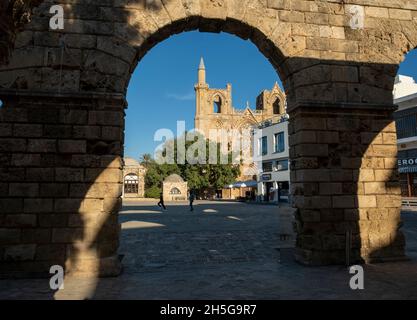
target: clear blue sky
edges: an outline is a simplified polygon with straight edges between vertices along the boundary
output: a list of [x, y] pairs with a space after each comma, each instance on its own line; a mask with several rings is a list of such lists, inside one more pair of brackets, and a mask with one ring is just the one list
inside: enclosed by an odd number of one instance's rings
[[[247, 100], [253, 108], [257, 96], [262, 90], [272, 88], [275, 81], [280, 82], [277, 74], [268, 61], [250, 41], [245, 41], [235, 36], [223, 33], [219, 34], [201, 33], [196, 31], [179, 34], [168, 39], [159, 44], [147, 53], [137, 67], [130, 82], [128, 93], [129, 106], [127, 110], [125, 144], [125, 155], [137, 159], [145, 153], [153, 154], [155, 147], [159, 144], [153, 141], [154, 133], [161, 128], [168, 128], [176, 132], [176, 120], [182, 120], [186, 121], [187, 130], [194, 127], [195, 100], [194, 85], [197, 80], [197, 73], [200, 57], [204, 56], [207, 73], [207, 81], [211, 88], [224, 88], [228, 82], [233, 85], [233, 100], [235, 108], [244, 108]], [[407, 56], [406, 61], [402, 65], [399, 73], [414, 76], [417, 80], [417, 49]]]
[[245, 41], [235, 36], [223, 33], [219, 34], [192, 32], [187, 32], [172, 37], [162, 42], [147, 53], [135, 70], [128, 89], [128, 99], [129, 105], [126, 118], [125, 156], [138, 158], [145, 153], [152, 153], [158, 144], [153, 142], [154, 132], [160, 128], [168, 128], [176, 132], [176, 120], [185, 120], [187, 129], [194, 128], [195, 97], [194, 86], [197, 80], [197, 73], [200, 57], [204, 57], [207, 73], [207, 81], [211, 88], [224, 88], [228, 82], [232, 84], [233, 101], [235, 108], [244, 108], [247, 100], [254, 108], [257, 95], [264, 89], [271, 89], [275, 82], [279, 80], [277, 74], [269, 62], [250, 41]]
[[407, 55], [405, 60], [400, 66], [399, 74], [405, 75], [408, 76], [412, 76], [417, 82], [417, 49], [416, 49], [412, 51]]

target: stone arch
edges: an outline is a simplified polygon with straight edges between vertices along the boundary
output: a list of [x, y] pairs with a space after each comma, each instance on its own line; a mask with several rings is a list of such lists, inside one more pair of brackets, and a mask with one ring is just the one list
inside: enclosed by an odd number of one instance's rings
[[[338, 4], [325, 4], [319, 9], [315, 3], [306, 3], [297, 11], [292, 11], [285, 5], [248, 0], [243, 1], [227, 0], [206, 3], [198, 0], [186, 1], [179, 0], [155, 1], [150, 4], [136, 3], [123, 0], [111, 7], [106, 6], [99, 23], [87, 19], [87, 15], [80, 14], [83, 10], [93, 17], [97, 17], [100, 5], [84, 5], [76, 0], [68, 10], [71, 18], [66, 28], [68, 50], [74, 58], [65, 58], [63, 63], [64, 71], [62, 77], [65, 81], [64, 92], [96, 91], [122, 94], [126, 92], [130, 76], [138, 62], [153, 46], [174, 34], [197, 29], [210, 32], [227, 32], [252, 41], [272, 64], [280, 76], [288, 93], [295, 92], [289, 88], [305, 86], [306, 82], [323, 85], [316, 88], [315, 98], [327, 90], [324, 82], [331, 86], [330, 69], [350, 71], [336, 66], [342, 61], [368, 63], [379, 62], [396, 65], [400, 62], [403, 54], [416, 46], [415, 32], [416, 24], [415, 19], [387, 19], [372, 16], [374, 25], [365, 31], [351, 32], [344, 23], [336, 23], [334, 32], [319, 32], [319, 27], [309, 30], [298, 21], [288, 18], [291, 14], [311, 18], [315, 16], [330, 20], [339, 21], [348, 16], [348, 5]], [[49, 4], [45, 2], [35, 9], [33, 20], [23, 32], [17, 34], [17, 46], [10, 66], [5, 68], [0, 87], [20, 89], [57, 89], [57, 79], [45, 80], [52, 75], [50, 69], [60, 68], [59, 50], [62, 33], [55, 32], [51, 35], [44, 12], [48, 9]], [[18, 72], [14, 68], [29, 52], [35, 58]], [[409, 3], [400, 8], [412, 17], [414, 8]], [[346, 74], [344, 82], [352, 82], [353, 92], [357, 92], [351, 75]], [[79, 37], [80, 45], [74, 45], [74, 36]], [[339, 84], [331, 87], [336, 91], [341, 91]], [[308, 77], [307, 70], [317, 78]], [[74, 72], [77, 68], [81, 69], [81, 75]], [[97, 42], [90, 41], [92, 36], [97, 38]], [[51, 49], [49, 53], [45, 53], [46, 46]], [[318, 66], [317, 60], [322, 60], [322, 66]], [[297, 77], [292, 81], [286, 81], [293, 76]], [[31, 1], [32, 6], [41, 1]], [[303, 99], [307, 93], [302, 92]], [[390, 73], [388, 69], [382, 72]], [[301, 78], [308, 78], [300, 82]]]
[[[38, 90], [36, 91], [59, 90], [65, 92], [99, 92], [124, 95], [127, 91], [130, 77], [136, 66], [146, 54], [150, 50], [157, 44], [174, 34], [194, 30], [199, 30], [205, 32], [225, 32], [233, 34], [245, 40], [250, 39], [274, 66], [282, 79], [286, 78], [284, 71], [280, 66], [284, 60], [284, 55], [261, 30], [257, 23], [237, 20], [231, 17], [224, 17], [224, 13], [218, 12], [219, 17], [189, 14], [182, 16], [168, 18], [164, 8], [157, 6], [153, 9], [143, 10], [133, 4], [125, 13], [132, 22], [125, 26], [120, 23], [114, 32], [102, 32], [94, 29], [92, 33], [97, 32], [97, 43], [93, 45], [89, 36], [89, 31], [69, 21], [67, 28], [69, 34], [55, 32], [51, 34], [45, 23], [38, 32], [40, 45], [33, 46], [33, 38], [29, 43], [25, 43], [27, 35], [23, 32], [17, 35], [17, 41], [23, 44], [12, 53], [10, 64], [0, 69], [0, 88]], [[30, 54], [33, 58], [26, 67], [15, 73], [15, 66], [20, 63], [22, 57]], [[34, 16], [34, 21], [27, 25], [28, 32], [33, 32], [43, 21], [38, 16]], [[61, 41], [66, 45], [62, 62], [60, 45]], [[80, 42], [79, 46], [73, 43], [74, 35], [70, 32], [75, 32]], [[62, 74], [52, 77], [52, 70], [62, 70]], [[51, 36], [48, 45], [40, 44]], [[47, 5], [43, 4], [39, 11], [47, 9]], [[157, 18], [152, 18], [158, 11], [161, 16]], [[76, 13], [72, 13], [74, 20], [78, 18]], [[174, 4], [180, 0], [171, 0]], [[80, 73], [74, 73], [77, 68]], [[157, 25], [154, 20], [159, 20]]]
[[258, 124], [255, 119], [254, 119], [250, 117], [246, 117], [236, 122], [233, 127], [234, 127], [234, 129], [240, 130], [249, 128]]
[[[366, 226], [376, 221], [392, 226], [392, 217], [398, 219], [399, 202], [391, 188], [377, 191], [376, 170], [386, 170], [385, 152], [393, 152], [393, 146], [376, 139], [379, 133], [392, 134], [392, 87], [397, 67], [405, 52], [416, 45], [416, 7], [410, 3], [392, 3], [388, 9], [385, 1], [375, 1], [375, 6], [367, 5], [371, 20], [363, 30], [351, 30], [347, 22], [347, 4], [327, 3], [319, 7], [315, 1], [293, 0], [290, 5], [280, 1], [236, 0], [201, 1], [197, 0], [159, 0], [151, 2], [122, 0], [111, 6], [98, 2], [87, 5], [81, 1], [71, 1], [70, 18], [64, 33], [48, 31], [47, 1], [34, 10], [32, 21], [17, 36], [9, 63], [0, 68], [0, 96], [5, 105], [0, 111], [0, 119], [5, 128], [0, 151], [5, 155], [0, 174], [7, 191], [1, 194], [0, 213], [7, 216], [11, 236], [0, 248], [7, 261], [1, 260], [1, 273], [49, 274], [44, 265], [65, 264], [68, 271], [112, 275], [121, 271], [117, 256], [118, 230], [117, 213], [120, 207], [122, 154], [125, 96], [130, 77], [136, 66], [151, 48], [173, 34], [193, 30], [213, 32], [227, 32], [252, 41], [276, 69], [285, 86], [290, 117], [292, 184], [294, 205], [297, 209], [297, 260], [307, 264], [345, 263], [346, 231], [352, 231], [352, 261], [367, 260], [378, 246], [368, 237], [368, 246], [363, 245], [359, 225]], [[15, 213], [26, 214], [31, 228], [41, 228], [36, 221], [41, 217], [49, 238], [47, 254], [39, 261], [41, 240], [21, 243], [17, 240], [27, 227], [11, 228], [20, 224]], [[403, 245], [394, 241], [397, 237], [381, 228], [376, 231], [377, 239], [391, 237], [385, 244], [388, 249], [380, 258], [401, 257]], [[381, 221], [371, 211], [383, 207], [391, 200], [391, 217]], [[71, 220], [63, 226], [50, 218], [53, 213], [63, 213]], [[100, 213], [100, 219], [88, 222], [80, 213]], [[396, 183], [395, 178], [385, 177], [386, 186]], [[87, 129], [93, 126], [100, 127], [99, 135]], [[19, 248], [23, 248], [24, 258], [15, 254]], [[54, 184], [66, 185], [61, 189], [53, 188]], [[8, 31], [15, 32], [16, 28], [10, 24]]]
[[402, 197], [414, 197], [416, 188], [415, 189], [413, 182], [413, 170], [406, 166], [406, 163], [411, 166], [414, 162], [408, 159], [413, 155], [414, 149], [409, 143], [404, 143], [402, 139], [412, 138], [413, 134], [412, 131], [414, 119], [417, 120], [414, 116], [413, 109], [414, 104], [405, 97], [410, 94], [411, 94], [417, 90], [416, 77], [409, 73], [408, 69], [413, 67], [417, 60], [417, 47], [406, 54], [397, 73], [396, 81], [393, 92], [394, 96], [394, 101], [398, 101], [398, 109], [396, 115], [397, 138], [402, 142], [398, 141], [398, 154], [399, 176]]
[[[180, 33], [193, 30], [198, 30], [202, 32], [212, 32], [216, 33], [223, 32], [229, 33], [237, 36], [244, 40], [248, 40], [252, 41], [271, 63], [277, 71], [281, 79], [286, 79], [285, 69], [280, 67], [285, 60], [285, 56], [281, 49], [273, 44], [273, 43], [262, 30], [262, 26], [254, 21], [247, 21], [239, 20], [234, 17], [235, 13], [231, 12], [231, 17], [226, 17], [224, 12], [217, 11], [217, 16], [211, 14], [207, 16], [203, 14], [199, 15], [193, 15], [173, 21], [171, 23], [159, 28], [143, 41], [137, 52], [135, 64], [139, 62], [153, 46], [174, 34]], [[222, 2], [227, 4], [227, 1]]]

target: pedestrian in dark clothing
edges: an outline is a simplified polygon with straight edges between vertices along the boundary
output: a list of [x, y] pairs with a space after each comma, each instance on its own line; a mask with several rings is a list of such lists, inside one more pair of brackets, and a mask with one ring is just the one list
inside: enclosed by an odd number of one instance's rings
[[163, 193], [160, 193], [160, 201], [158, 202], [158, 206], [164, 210], [166, 211], [167, 209], [164, 203]]
[[189, 196], [190, 210], [192, 213], [194, 210], [193, 203], [195, 199], [195, 196], [193, 192], [191, 192]]

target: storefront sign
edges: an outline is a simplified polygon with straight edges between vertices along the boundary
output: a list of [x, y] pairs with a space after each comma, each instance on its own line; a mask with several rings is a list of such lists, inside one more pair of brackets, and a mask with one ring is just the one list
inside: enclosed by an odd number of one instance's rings
[[265, 181], [273, 180], [272, 179], [272, 175], [270, 174], [263, 174], [262, 176], [262, 180]]
[[410, 158], [406, 159], [400, 159], [398, 160], [399, 172], [402, 173], [406, 173], [417, 172], [417, 158]]

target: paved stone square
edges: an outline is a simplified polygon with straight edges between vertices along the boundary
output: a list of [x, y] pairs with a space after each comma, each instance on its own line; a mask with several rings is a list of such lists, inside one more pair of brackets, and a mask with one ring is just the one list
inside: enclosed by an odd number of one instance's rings
[[344, 266], [318, 267], [305, 267], [294, 262], [291, 248], [294, 244], [291, 238], [284, 241], [279, 236], [286, 231], [282, 224], [282, 216], [291, 209], [284, 207], [226, 202], [196, 202], [195, 212], [190, 212], [187, 204], [168, 204], [168, 210], [163, 212], [152, 202], [130, 202], [126, 202], [119, 216], [123, 228], [119, 252], [123, 257], [124, 273], [118, 278], [97, 279], [91, 278], [66, 279], [64, 290], [55, 293], [50, 290], [48, 280], [0, 280], [0, 299], [194, 299], [392, 299], [417, 299], [417, 213], [403, 212], [404, 228], [408, 243], [409, 262], [379, 264], [365, 266], [365, 291], [352, 291], [349, 287], [350, 274]]
[[123, 231], [120, 253], [125, 255], [124, 260], [126, 267], [126, 272], [158, 272], [162, 270], [175, 270], [179, 267], [183, 270], [230, 265], [232, 269], [236, 263], [276, 261], [280, 258], [277, 246], [279, 242], [279, 218], [276, 207], [259, 205], [246, 205], [237, 203], [201, 202], [196, 204], [194, 212], [190, 212], [187, 204], [168, 204], [168, 210], [162, 213], [156, 209], [154, 204], [150, 203], [138, 204], [132, 203], [124, 208], [120, 215]]

